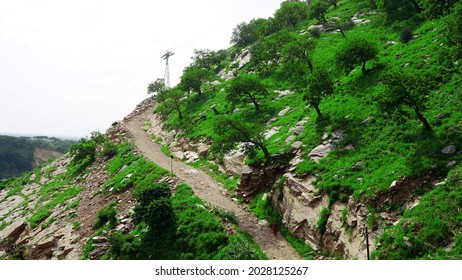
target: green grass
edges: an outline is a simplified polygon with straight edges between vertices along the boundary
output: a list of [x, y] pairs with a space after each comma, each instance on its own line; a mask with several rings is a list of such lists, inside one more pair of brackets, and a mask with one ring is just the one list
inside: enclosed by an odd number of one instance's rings
[[65, 189], [60, 193], [55, 193], [53, 199], [47, 203], [36, 210], [34, 210], [34, 214], [30, 217], [28, 221], [31, 227], [34, 228], [49, 216], [50, 216], [53, 210], [57, 205], [61, 204], [65, 204], [84, 189], [80, 187], [75, 186], [69, 187]]
[[162, 152], [169, 157], [172, 157], [173, 156], [170, 151], [169, 148], [169, 146], [167, 145], [162, 145], [161, 148], [161, 152]]
[[[462, 169], [459, 165], [454, 171], [452, 171], [446, 184], [438, 186], [421, 198], [418, 206], [406, 211], [398, 224], [387, 229], [380, 239], [382, 245], [374, 254], [375, 257], [381, 259], [413, 259], [417, 258], [432, 259], [460, 259], [462, 253], [460, 224], [462, 221], [462, 215], [459, 210], [462, 205]], [[448, 250], [444, 250], [445, 247], [451, 247]]]
[[238, 182], [240, 181], [240, 177], [238, 176], [231, 176], [225, 173], [221, 172], [217, 165], [216, 165], [205, 159], [202, 158], [197, 161], [189, 164], [190, 165], [205, 172], [218, 182], [224, 185], [227, 190], [234, 190], [237, 186]]

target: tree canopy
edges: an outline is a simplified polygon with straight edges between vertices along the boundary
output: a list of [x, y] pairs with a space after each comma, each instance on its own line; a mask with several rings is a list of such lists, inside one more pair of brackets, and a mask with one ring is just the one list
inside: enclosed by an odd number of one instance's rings
[[426, 95], [429, 89], [429, 88], [425, 80], [421, 77], [410, 73], [395, 70], [387, 72], [383, 77], [383, 81], [386, 86], [387, 90], [380, 96], [379, 105], [382, 110], [386, 112], [398, 112], [403, 115], [402, 107], [407, 107], [413, 109], [417, 117], [422, 123], [426, 129], [431, 130], [431, 127], [426, 118], [423, 116], [422, 111], [426, 109]]
[[308, 12], [308, 8], [305, 2], [297, 1], [286, 1], [281, 4], [279, 9], [275, 12], [274, 19], [275, 23], [280, 26], [283, 27], [291, 26], [294, 27], [301, 21], [307, 19]]
[[307, 87], [303, 91], [303, 98], [309, 104], [314, 107], [319, 117], [322, 118], [323, 116], [319, 108], [319, 105], [322, 99], [334, 93], [334, 84], [331, 76], [326, 70], [321, 68], [322, 69], [317, 69], [308, 77], [307, 82]]
[[357, 37], [347, 40], [340, 48], [336, 55], [336, 62], [339, 69], [347, 73], [347, 74], [357, 66], [362, 65], [362, 71], [365, 76], [368, 72], [366, 66], [367, 62], [376, 58], [379, 52], [377, 46], [369, 40], [361, 37]]
[[255, 107], [256, 111], [258, 111], [260, 107], [258, 99], [262, 97], [267, 93], [266, 89], [257, 77], [253, 75], [243, 74], [232, 80], [227, 90], [228, 91], [226, 99], [234, 105], [239, 104], [243, 104], [249, 101], [253, 103]]
[[247, 144], [245, 147], [248, 153], [256, 149], [262, 151], [266, 161], [269, 161], [271, 156], [266, 146], [263, 131], [264, 126], [246, 121], [237, 117], [220, 116], [215, 120], [213, 128], [214, 132], [213, 146], [211, 147], [215, 150], [225, 153], [235, 148], [236, 144], [242, 142]]
[[257, 32], [257, 25], [254, 20], [253, 20], [248, 23], [243, 22], [237, 25], [233, 30], [232, 35], [230, 40], [231, 44], [235, 44], [238, 47], [244, 47], [253, 43], [258, 39]]
[[286, 44], [282, 51], [282, 55], [285, 62], [290, 64], [290, 68], [294, 67], [295, 68], [302, 68], [306, 74], [306, 69], [313, 72], [313, 65], [312, 58], [316, 45], [315, 41], [310, 38], [309, 36], [305, 35], [306, 36], [301, 36], [294, 40]]
[[186, 92], [194, 91], [199, 95], [203, 94], [202, 93], [202, 89], [201, 88], [202, 84], [210, 74], [210, 72], [206, 69], [200, 67], [194, 66], [190, 66], [185, 69], [183, 74], [181, 77], [180, 85], [181, 89], [185, 91]]

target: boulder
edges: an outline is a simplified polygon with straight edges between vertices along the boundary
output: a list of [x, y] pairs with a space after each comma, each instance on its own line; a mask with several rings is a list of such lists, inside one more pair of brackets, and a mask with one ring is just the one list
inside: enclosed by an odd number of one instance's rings
[[297, 150], [301, 148], [303, 146], [303, 142], [299, 141], [297, 141], [293, 143], [291, 147]]
[[207, 157], [210, 147], [210, 145], [204, 143], [200, 143], [197, 148], [197, 154], [201, 157], [205, 157], [203, 158]]
[[451, 146], [448, 146], [441, 150], [442, 153], [445, 154], [452, 154], [456, 153], [457, 149], [457, 147], [453, 145], [449, 145]]
[[8, 226], [3, 230], [0, 233], [0, 241], [5, 242], [11, 244], [15, 243], [24, 231], [26, 228], [27, 224], [25, 220], [23, 219], [19, 219], [14, 222]]
[[293, 94], [294, 92], [290, 90], [275, 90], [275, 92], [279, 94], [278, 97], [279, 98], [280, 98]]
[[98, 244], [105, 243], [107, 242], [107, 238], [103, 236], [96, 236], [92, 238], [93, 245], [94, 244]]
[[371, 122], [372, 118], [372, 116], [369, 116], [359, 124], [363, 125], [367, 125]]
[[175, 151], [171, 153], [173, 154], [172, 155], [176, 158], [182, 160], [183, 160], [184, 156], [184, 153], [180, 151]]
[[261, 220], [258, 222], [259, 225], [265, 227], [269, 227], [269, 222], [265, 219]]
[[326, 157], [329, 152], [333, 150], [336, 146], [335, 145], [331, 143], [326, 143], [328, 144], [322, 144], [314, 148], [308, 155], [308, 157], [312, 160], [316, 162], [319, 162], [322, 158]]
[[226, 172], [231, 174], [234, 175], [240, 175], [242, 170], [244, 166], [245, 154], [241, 151], [232, 151], [224, 156], [223, 161], [224, 168]]
[[284, 116], [287, 112], [289, 112], [291, 108], [289, 107], [284, 108], [286, 109], [281, 110], [278, 114], [279, 118], [280, 117]]
[[296, 136], [294, 135], [292, 135], [288, 137], [285, 141], [287, 143], [289, 143], [295, 140], [296, 138]]
[[279, 132], [280, 128], [281, 127], [274, 127], [270, 129], [264, 133], [264, 135], [265, 139], [269, 139], [270, 138]]
[[238, 58], [239, 68], [240, 69], [244, 67], [249, 61], [250, 63], [251, 55], [250, 51], [246, 50], [247, 51], [244, 51], [242, 55]]
[[197, 161], [199, 158], [198, 154], [195, 152], [191, 151], [187, 151], [183, 153], [185, 158], [188, 163]]

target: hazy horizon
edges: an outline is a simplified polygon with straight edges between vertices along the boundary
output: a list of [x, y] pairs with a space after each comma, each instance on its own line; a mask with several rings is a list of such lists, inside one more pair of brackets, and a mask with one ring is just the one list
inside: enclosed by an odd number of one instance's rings
[[26, 0], [4, 2], [0, 14], [0, 72], [2, 79], [0, 86], [0, 133], [8, 135], [42, 135], [78, 138], [89, 136], [92, 131], [106, 131], [114, 121], [121, 120], [133, 110], [138, 103], [147, 98], [147, 84], [164, 75], [165, 61], [160, 57], [169, 49], [176, 54], [170, 58], [170, 73], [172, 86], [178, 82], [184, 68], [190, 64], [194, 49], [226, 49], [234, 27], [239, 23], [260, 17], [270, 18], [283, 0], [239, 0], [157, 1], [140, 0], [132, 2], [110, 0], [96, 1], [83, 0], [76, 2], [49, 0], [38, 1]]

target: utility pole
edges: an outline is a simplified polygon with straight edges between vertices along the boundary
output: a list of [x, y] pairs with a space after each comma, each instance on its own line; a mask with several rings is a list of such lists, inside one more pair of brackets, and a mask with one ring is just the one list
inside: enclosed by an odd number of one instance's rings
[[173, 56], [175, 53], [172, 52], [167, 50], [165, 54], [161, 57], [166, 60], [166, 64], [164, 76], [164, 81], [165, 85], [169, 90], [170, 86], [170, 82], [169, 67], [169, 57]]
[[367, 226], [362, 229], [364, 237], [365, 237], [367, 252], [367, 260], [370, 260], [369, 242], [369, 234]]

